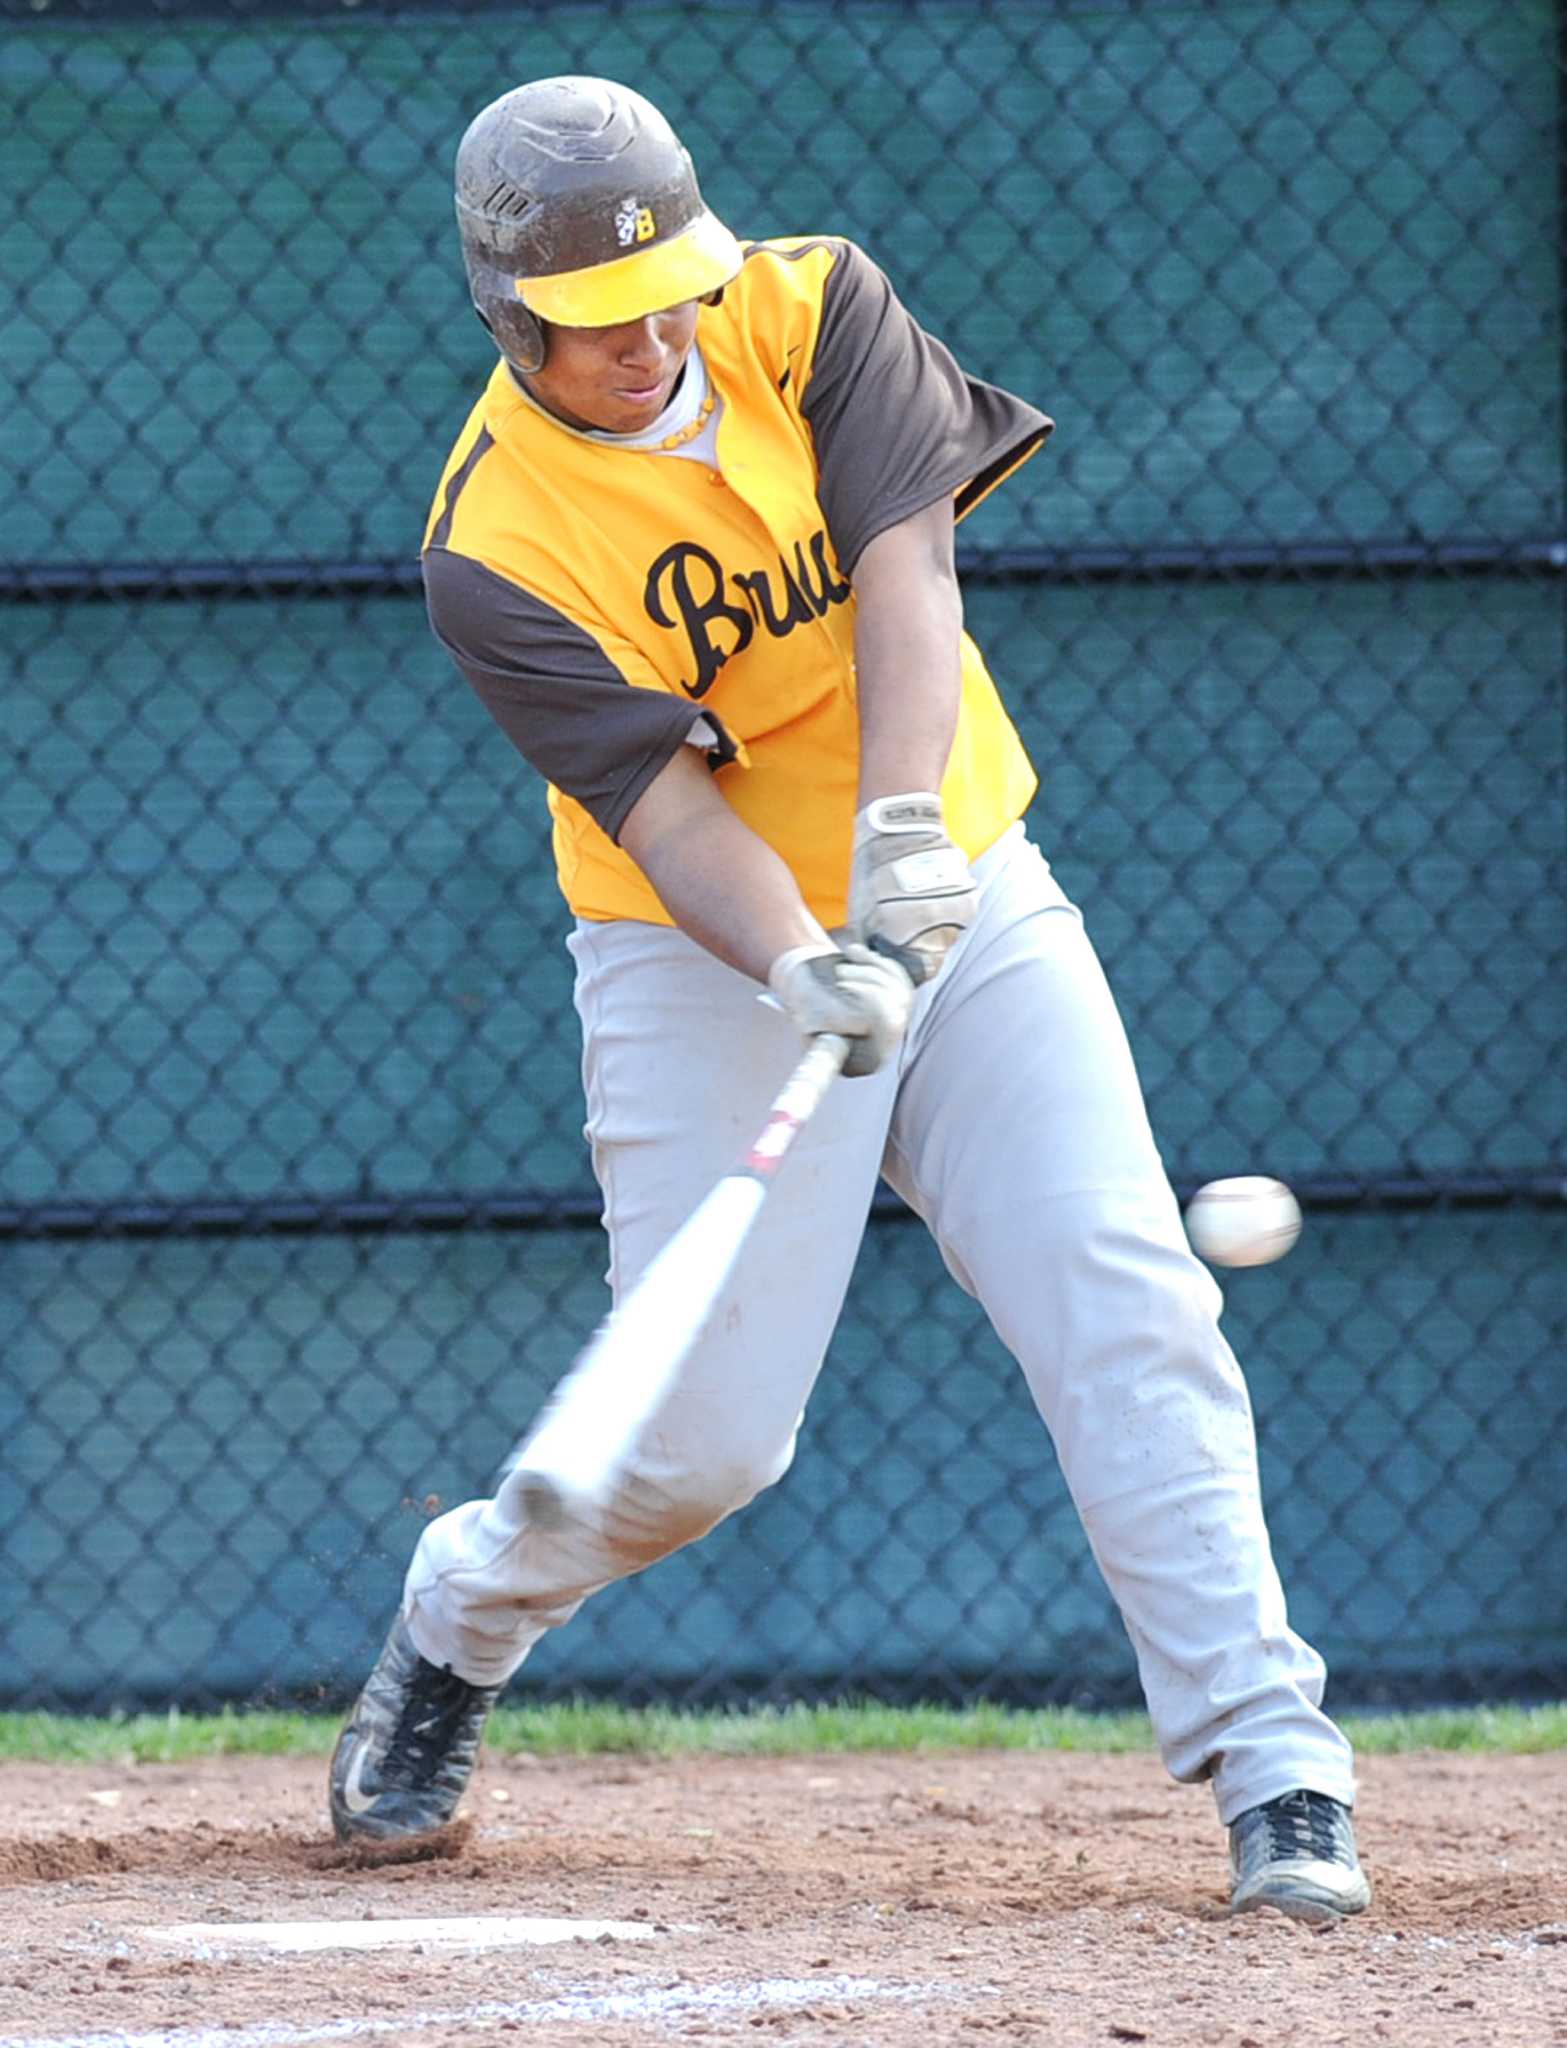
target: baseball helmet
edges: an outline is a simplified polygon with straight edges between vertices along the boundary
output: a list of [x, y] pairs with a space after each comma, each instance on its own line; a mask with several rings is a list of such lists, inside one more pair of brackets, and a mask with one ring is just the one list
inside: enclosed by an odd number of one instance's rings
[[609, 327], [696, 298], [711, 298], [739, 272], [741, 246], [703, 202], [691, 158], [660, 111], [638, 93], [607, 79], [563, 75], [518, 86], [484, 108], [466, 128], [456, 158], [456, 210], [464, 259], [475, 309], [514, 368], [530, 372], [543, 366], [546, 345], [542, 322], [579, 327]]

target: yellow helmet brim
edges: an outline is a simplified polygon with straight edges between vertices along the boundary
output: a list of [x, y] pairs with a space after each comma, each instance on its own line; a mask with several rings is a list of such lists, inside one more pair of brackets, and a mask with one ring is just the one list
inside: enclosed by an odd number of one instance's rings
[[616, 259], [578, 270], [516, 280], [516, 293], [531, 313], [552, 324], [569, 327], [597, 328], [612, 326], [703, 297], [729, 283], [741, 268], [742, 250], [737, 240], [711, 212], [705, 211], [678, 234]]

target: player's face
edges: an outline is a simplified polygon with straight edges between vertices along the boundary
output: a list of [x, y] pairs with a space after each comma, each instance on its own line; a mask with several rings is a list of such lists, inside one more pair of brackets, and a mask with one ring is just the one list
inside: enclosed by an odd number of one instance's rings
[[613, 327], [582, 328], [548, 325], [545, 366], [525, 379], [530, 394], [570, 426], [633, 434], [651, 425], [668, 402], [694, 341], [699, 303], [691, 301]]

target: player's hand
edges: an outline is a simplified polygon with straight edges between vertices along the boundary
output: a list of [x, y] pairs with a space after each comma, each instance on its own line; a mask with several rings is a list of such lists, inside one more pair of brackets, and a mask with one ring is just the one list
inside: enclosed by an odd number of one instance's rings
[[950, 947], [974, 917], [979, 891], [963, 854], [946, 833], [939, 796], [928, 791], [876, 798], [856, 816], [848, 907], [848, 929], [852, 938], [898, 961], [916, 986], [938, 974]]
[[895, 1049], [906, 1027], [913, 996], [911, 978], [897, 962], [853, 943], [838, 951], [804, 945], [785, 952], [772, 963], [768, 979], [773, 995], [804, 1037], [834, 1032], [852, 1041], [842, 1071], [849, 1078], [875, 1072]]

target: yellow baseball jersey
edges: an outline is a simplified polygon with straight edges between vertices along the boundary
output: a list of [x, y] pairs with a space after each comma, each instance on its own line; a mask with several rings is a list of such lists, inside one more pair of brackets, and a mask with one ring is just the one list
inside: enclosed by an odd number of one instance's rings
[[[682, 744], [700, 743], [728, 803], [788, 863], [812, 911], [828, 928], [843, 923], [860, 759], [853, 648], [853, 564], [875, 534], [950, 494], [959, 518], [1041, 445], [1053, 423], [1026, 402], [968, 376], [902, 307], [879, 269], [851, 243], [833, 237], [748, 243], [740, 274], [698, 318], [697, 343], [718, 408], [713, 462], [623, 445], [566, 427], [526, 397], [502, 361], [454, 446], [432, 505], [422, 560], [432, 627], [500, 725], [548, 782], [559, 886], [579, 917], [672, 922], [617, 835], [637, 799]], [[941, 792], [950, 834], [973, 859], [1025, 810], [1037, 780], [978, 651], [964, 635], [960, 721]]]

